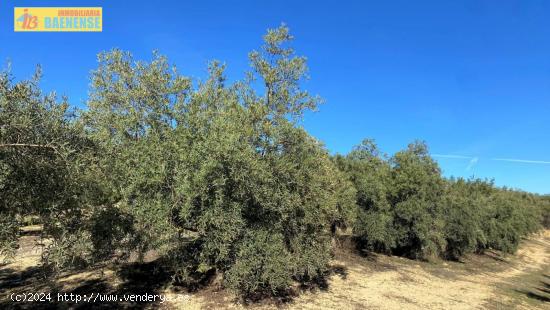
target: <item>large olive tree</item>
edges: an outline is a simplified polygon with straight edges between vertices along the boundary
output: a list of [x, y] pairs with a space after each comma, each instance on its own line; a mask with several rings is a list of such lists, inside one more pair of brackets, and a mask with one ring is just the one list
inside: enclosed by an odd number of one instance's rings
[[115, 193], [111, 202], [112, 208], [130, 216], [135, 237], [127, 245], [142, 252], [152, 248], [167, 257], [180, 282], [192, 281], [212, 271], [221, 272], [227, 285], [246, 294], [261, 291], [278, 293], [284, 290], [295, 280], [308, 281], [324, 275], [330, 256], [331, 236], [335, 226], [343, 226], [349, 219], [349, 209], [354, 207], [354, 192], [330, 160], [325, 148], [298, 125], [305, 109], [315, 109], [319, 100], [300, 88], [307, 70], [305, 58], [295, 55], [287, 45], [292, 38], [285, 26], [269, 31], [264, 37], [265, 44], [260, 51], [250, 53], [252, 70], [243, 81], [227, 85], [223, 66], [214, 61], [209, 68], [209, 77], [194, 87], [190, 80], [171, 69], [164, 57], [156, 56], [151, 63], [134, 62], [130, 54], [117, 50], [100, 55], [100, 67], [93, 73], [91, 96], [83, 118], [87, 131], [101, 148], [103, 172]]

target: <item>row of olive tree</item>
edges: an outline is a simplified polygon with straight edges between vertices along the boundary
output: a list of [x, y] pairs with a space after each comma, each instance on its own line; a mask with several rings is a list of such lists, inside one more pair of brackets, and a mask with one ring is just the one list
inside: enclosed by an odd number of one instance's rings
[[267, 32], [262, 50], [250, 53], [251, 70], [244, 80], [233, 83], [226, 82], [223, 65], [211, 62], [208, 79], [198, 83], [182, 75], [162, 56], [155, 54], [151, 62], [135, 61], [129, 53], [118, 50], [100, 54], [98, 67], [92, 74], [90, 96], [85, 110], [79, 113], [70, 111], [65, 99], [59, 101], [54, 94], [43, 95], [38, 86], [39, 72], [33, 80], [15, 82], [8, 72], [0, 76], [0, 253], [6, 257], [16, 249], [19, 229], [25, 216], [38, 216], [44, 226], [43, 235], [47, 240], [43, 256], [45, 265], [57, 269], [88, 265], [115, 257], [125, 258], [130, 252], [142, 255], [152, 250], [162, 257], [178, 282], [191, 284], [215, 273], [222, 274], [226, 286], [246, 295], [259, 292], [282, 293], [295, 281], [314, 281], [326, 274], [331, 256], [331, 240], [338, 228], [352, 227], [362, 247], [374, 250], [424, 258], [440, 255], [453, 257], [490, 247], [512, 252], [521, 237], [536, 228], [539, 199], [531, 195], [496, 189], [493, 185], [479, 181], [445, 180], [423, 144], [417, 143], [387, 159], [379, 153], [372, 141], [367, 141], [346, 156], [331, 158], [324, 147], [300, 127], [301, 114], [317, 107], [320, 100], [300, 88], [307, 71], [305, 57], [296, 56], [288, 44], [292, 38], [284, 26]]
[[444, 180], [437, 164], [429, 155], [426, 145], [420, 142], [411, 143], [407, 149], [399, 152], [390, 158], [380, 153], [372, 140], [366, 140], [346, 156], [336, 156], [334, 160], [340, 169], [346, 173], [355, 186], [357, 193], [358, 214], [353, 231], [359, 242], [359, 246], [366, 249], [424, 259], [439, 257], [457, 259], [468, 252], [480, 252], [489, 248], [511, 253], [515, 251], [521, 238], [539, 229], [544, 217], [548, 218], [548, 208], [545, 209], [543, 198], [531, 194], [495, 187], [492, 182], [475, 179], [470, 180], [458, 179]]

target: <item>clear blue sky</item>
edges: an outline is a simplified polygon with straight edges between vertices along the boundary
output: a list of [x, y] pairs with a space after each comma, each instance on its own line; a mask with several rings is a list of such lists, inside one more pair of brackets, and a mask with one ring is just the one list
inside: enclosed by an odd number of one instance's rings
[[[346, 153], [365, 137], [375, 138], [384, 152], [391, 153], [403, 148], [415, 138], [427, 141], [433, 154], [466, 156], [466, 158], [436, 157], [446, 175], [496, 178], [495, 183], [541, 193], [550, 193], [550, 1], [541, 0], [449, 1], [257, 1], [29, 1], [0, 1], [0, 60], [4, 63], [10, 58], [16, 78], [30, 77], [36, 64], [42, 64], [44, 71], [43, 87], [69, 96], [74, 105], [83, 107], [87, 95], [89, 71], [96, 66], [96, 53], [116, 47], [129, 50], [138, 58], [149, 59], [153, 48], [167, 55], [182, 73], [197, 78], [204, 78], [208, 60], [217, 59], [227, 63], [229, 79], [239, 79], [248, 68], [247, 53], [261, 44], [260, 38], [266, 29], [286, 22], [296, 38], [294, 48], [309, 59], [311, 79], [304, 86], [327, 100], [318, 113], [306, 114], [304, 125], [309, 132], [323, 141], [332, 152]], [[103, 6], [104, 24], [102, 33], [13, 33], [13, 8], [17, 6]], [[498, 161], [494, 158], [521, 160], [517, 161]]]

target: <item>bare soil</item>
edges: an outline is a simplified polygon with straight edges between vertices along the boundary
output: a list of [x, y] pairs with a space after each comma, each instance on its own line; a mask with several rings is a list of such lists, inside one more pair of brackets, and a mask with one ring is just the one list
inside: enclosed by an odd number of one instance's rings
[[[488, 252], [482, 255], [469, 255], [459, 262], [440, 261], [422, 262], [399, 257], [369, 253], [365, 255], [357, 252], [346, 242], [341, 243], [332, 263], [332, 273], [326, 282], [306, 287], [296, 287], [297, 294], [291, 297], [263, 299], [255, 302], [243, 301], [230, 292], [222, 288], [219, 277], [215, 277], [203, 287], [193, 291], [172, 285], [171, 277], [161, 269], [154, 260], [144, 263], [106, 264], [82, 271], [65, 272], [52, 280], [45, 277], [43, 270], [39, 267], [40, 249], [37, 245], [39, 229], [28, 227], [20, 240], [20, 247], [14, 261], [7, 264], [0, 264], [0, 309], [112, 309], [116, 308], [153, 309], [274, 309], [278, 308], [293, 309], [550, 309], [550, 229], [523, 241], [517, 254], [505, 256], [497, 252]], [[83, 295], [98, 294], [162, 294], [172, 299], [164, 302], [81, 302], [14, 302], [10, 300], [11, 294], [31, 293], [50, 292], [54, 298], [60, 293], [71, 293]]]

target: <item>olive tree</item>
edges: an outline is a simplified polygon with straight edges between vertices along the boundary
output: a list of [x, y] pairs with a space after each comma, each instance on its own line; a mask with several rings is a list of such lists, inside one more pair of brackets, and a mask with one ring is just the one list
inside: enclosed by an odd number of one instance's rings
[[[320, 100], [300, 88], [307, 71], [305, 57], [296, 56], [288, 44], [292, 38], [285, 26], [270, 31], [264, 36], [265, 46], [249, 55], [252, 68], [244, 80], [228, 85], [224, 73], [224, 66], [217, 62], [210, 63], [208, 78], [196, 86], [171, 68], [164, 57], [156, 55], [151, 62], [135, 62], [129, 53], [117, 50], [99, 55], [99, 68], [93, 72], [91, 96], [83, 120], [86, 130], [101, 152], [100, 164], [102, 172], [113, 191], [109, 202], [110, 208], [130, 219], [128, 247], [143, 252], [152, 248], [166, 257], [178, 281], [190, 282], [213, 272], [222, 272], [226, 286], [247, 294], [261, 291], [281, 294], [294, 280], [309, 281], [324, 275], [330, 258], [331, 237], [335, 227], [345, 225], [352, 219], [349, 209], [354, 207], [354, 192], [331, 161], [325, 148], [300, 127], [299, 123], [304, 110], [316, 108]], [[265, 87], [260, 91], [256, 84], [259, 79]]]
[[[293, 50], [286, 46], [292, 38], [285, 26], [270, 31], [264, 36], [265, 44], [260, 52], [251, 52], [250, 57], [253, 70], [245, 81], [226, 87], [222, 66], [213, 63], [209, 80], [201, 86], [184, 107], [176, 132], [176, 140], [181, 150], [177, 180], [179, 194], [182, 198], [178, 216], [181, 226], [198, 232], [198, 237], [194, 243], [199, 249], [194, 257], [197, 267], [183, 266], [181, 277], [200, 271], [214, 269], [223, 272], [226, 285], [247, 294], [262, 291], [277, 293], [284, 291], [293, 280], [308, 281], [324, 275], [330, 256], [331, 225], [342, 222], [348, 209], [353, 207], [353, 192], [341, 185], [345, 180], [341, 178], [323, 146], [296, 125], [305, 109], [314, 109], [319, 101], [298, 87], [306, 72], [305, 58], [293, 55]], [[258, 93], [253, 86], [254, 79], [260, 79], [265, 88], [263, 93]]]
[[[126, 240], [127, 251], [137, 250], [140, 255], [151, 249], [166, 250], [167, 245], [176, 234], [170, 221], [173, 204], [176, 200], [174, 178], [177, 153], [174, 147], [173, 132], [177, 126], [175, 114], [178, 106], [186, 100], [191, 85], [189, 79], [178, 74], [175, 68], [169, 64], [166, 58], [155, 52], [151, 62], [135, 61], [130, 53], [115, 49], [110, 52], [101, 53], [98, 57], [99, 67], [92, 72], [90, 97], [82, 121], [90, 138], [97, 144], [101, 154], [99, 161], [102, 173], [113, 192], [108, 203], [110, 211], [127, 219], [119, 223], [127, 223], [121, 228], [129, 233], [133, 231], [131, 239]], [[104, 229], [98, 226], [96, 230]]]
[[339, 168], [346, 173], [356, 190], [356, 202], [357, 206], [356, 217], [353, 227], [354, 234], [358, 239], [361, 248], [383, 252], [390, 252], [395, 246], [395, 231], [393, 227], [393, 213], [389, 198], [391, 168], [385, 155], [379, 151], [374, 141], [370, 139], [366, 139], [358, 146], [356, 146], [346, 157], [336, 156], [336, 162]]
[[446, 192], [444, 198], [443, 216], [445, 220], [445, 237], [447, 242], [445, 256], [451, 259], [458, 259], [462, 256], [467, 253], [478, 251], [487, 245], [487, 237], [484, 230], [486, 211], [490, 197], [495, 191], [493, 184], [482, 180], [466, 180], [460, 179], [452, 179], [447, 182]]
[[[41, 72], [39, 66], [33, 78], [15, 83], [9, 71], [0, 74], [0, 216], [2, 223], [0, 237], [2, 255], [12, 253], [17, 245], [16, 240], [22, 219], [27, 216], [38, 216], [43, 226], [43, 235], [53, 239], [48, 245], [46, 254], [61, 251], [63, 258], [55, 262], [62, 265], [69, 261], [77, 260], [82, 256], [72, 250], [79, 248], [87, 250], [82, 237], [86, 229], [85, 217], [91, 211], [89, 207], [100, 203], [104, 198], [103, 190], [95, 180], [93, 160], [95, 156], [95, 146], [86, 136], [82, 127], [76, 120], [76, 114], [70, 109], [66, 97], [59, 101], [55, 93], [43, 94], [39, 87]], [[45, 255], [46, 259], [56, 256]]]

